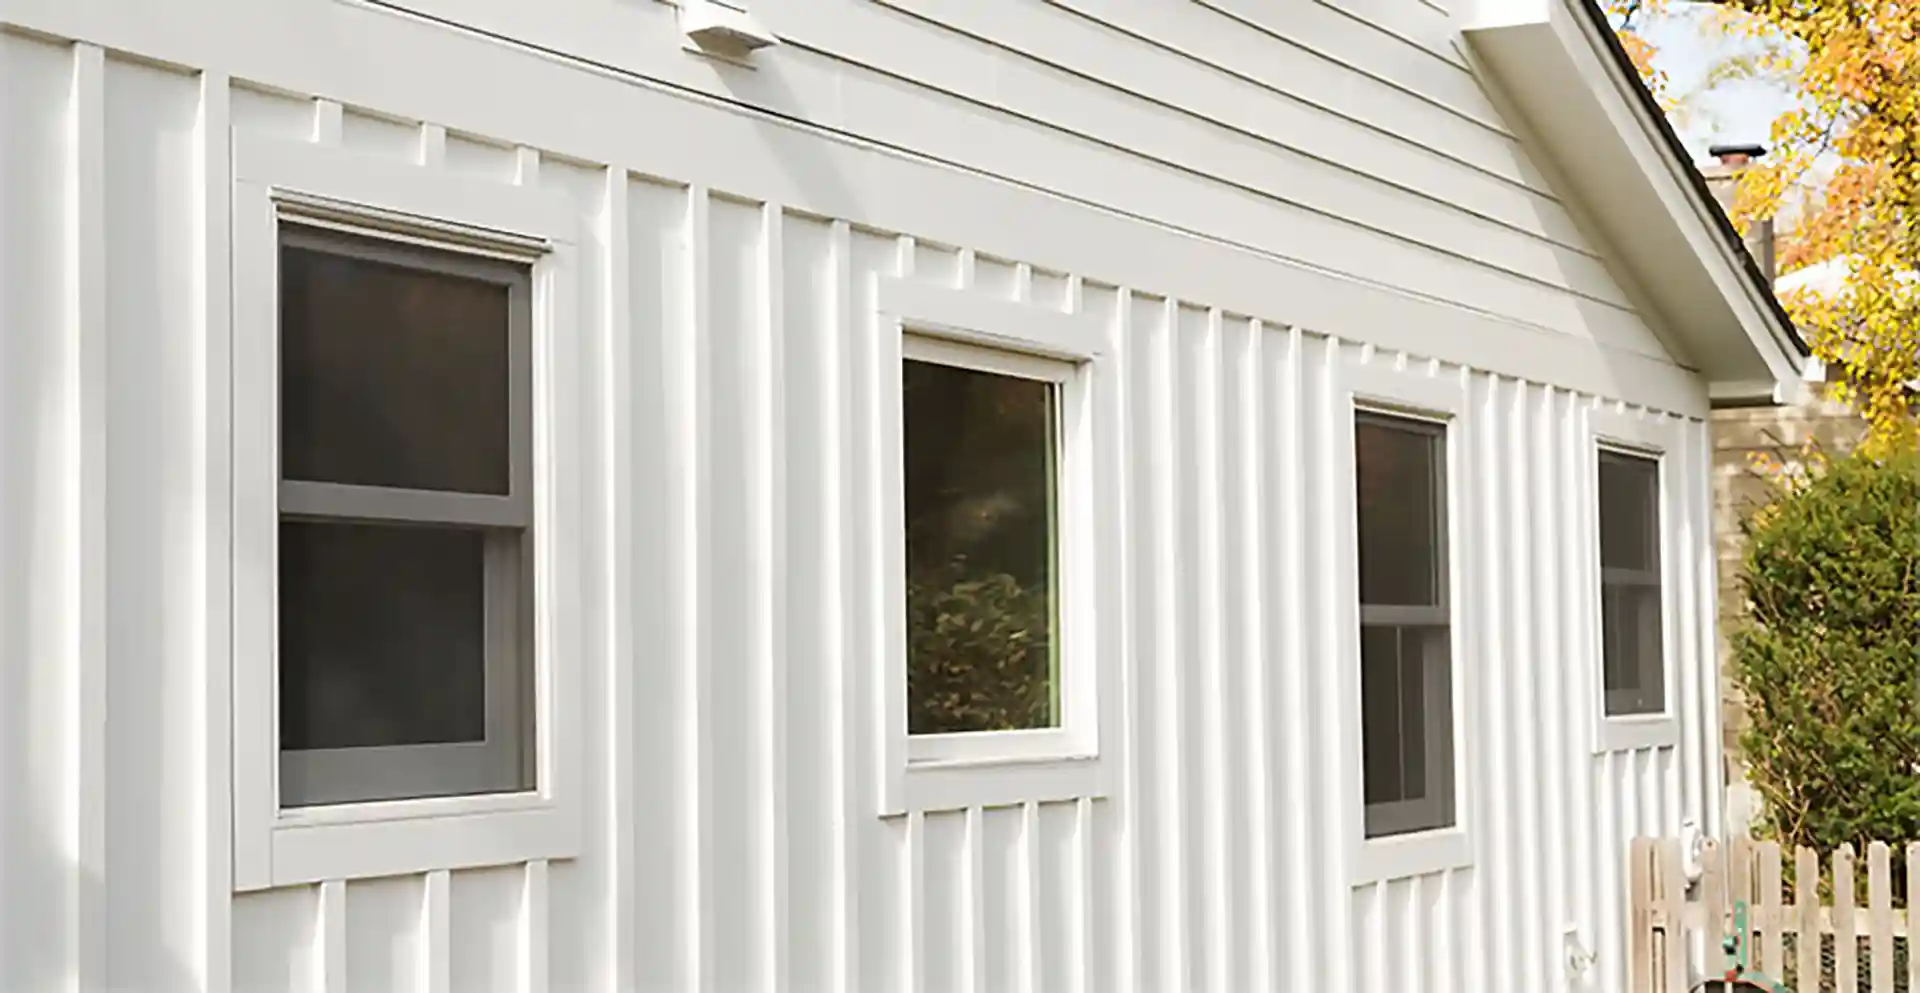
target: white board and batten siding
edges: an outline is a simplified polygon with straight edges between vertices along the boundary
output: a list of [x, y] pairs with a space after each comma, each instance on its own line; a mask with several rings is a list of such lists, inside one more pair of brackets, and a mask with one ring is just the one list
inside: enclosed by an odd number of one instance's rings
[[[683, 51], [671, 6], [647, 0], [342, 2], [0, 0], [0, 610], [0, 988], [190, 990], [1505, 990], [1565, 988], [1563, 929], [1598, 956], [1574, 988], [1617, 989], [1625, 967], [1627, 841], [1719, 819], [1704, 387], [1670, 352], [1524, 152], [1458, 52], [1449, 15], [1417, 0], [1272, 5], [1246, 0], [754, 0], [755, 13], [789, 41], [748, 71]], [[315, 143], [429, 172], [565, 195], [581, 224], [573, 321], [582, 370], [579, 645], [582, 836], [578, 857], [234, 892], [232, 816], [231, 403], [232, 147], [245, 135]], [[915, 281], [1098, 322], [1115, 393], [1111, 509], [1120, 519], [1110, 657], [1122, 689], [1104, 796], [879, 815], [873, 690], [886, 658], [876, 277]], [[1455, 509], [1468, 865], [1358, 884], [1350, 874], [1351, 671], [1351, 549], [1338, 540], [1352, 482], [1336, 474], [1349, 368], [1370, 380], [1433, 380], [1464, 392], [1467, 430], [1453, 455], [1472, 497]], [[1668, 541], [1675, 738], [1653, 748], [1596, 749], [1591, 475], [1596, 422], [1626, 418], [1672, 438]]]

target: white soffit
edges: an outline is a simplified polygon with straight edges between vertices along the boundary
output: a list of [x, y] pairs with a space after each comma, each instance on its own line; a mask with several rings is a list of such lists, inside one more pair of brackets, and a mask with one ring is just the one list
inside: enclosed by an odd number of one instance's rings
[[1792, 325], [1762, 281], [1658, 111], [1589, 0], [1483, 0], [1474, 25], [1463, 32], [1476, 57], [1511, 106], [1524, 118], [1522, 132], [1532, 154], [1549, 158], [1568, 188], [1558, 191], [1581, 202], [1616, 263], [1628, 269], [1664, 322], [1697, 364], [1716, 403], [1792, 402], [1801, 392], [1805, 349]]

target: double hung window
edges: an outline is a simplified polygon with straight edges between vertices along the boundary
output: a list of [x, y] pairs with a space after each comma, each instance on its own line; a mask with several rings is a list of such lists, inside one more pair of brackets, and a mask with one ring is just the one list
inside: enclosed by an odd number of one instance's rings
[[1360, 410], [1354, 423], [1360, 603], [1360, 665], [1365, 833], [1371, 838], [1446, 827], [1454, 824], [1451, 631], [1447, 555], [1446, 426], [1439, 422]]
[[532, 788], [530, 602], [527, 567], [531, 549], [530, 279], [528, 266], [288, 224], [279, 236], [280, 423], [278, 662], [281, 804], [286, 807], [519, 791]]

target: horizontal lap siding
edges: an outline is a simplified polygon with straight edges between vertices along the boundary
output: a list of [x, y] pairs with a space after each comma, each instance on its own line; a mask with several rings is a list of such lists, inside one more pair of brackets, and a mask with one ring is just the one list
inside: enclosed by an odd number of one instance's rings
[[[1618, 976], [1625, 839], [1718, 811], [1707, 654], [1704, 490], [1677, 527], [1688, 576], [1684, 749], [1592, 755], [1582, 559], [1581, 414], [1591, 398], [1475, 371], [1468, 374], [1479, 427], [1463, 455], [1482, 485], [1466, 607], [1474, 612], [1471, 868], [1352, 889], [1346, 879], [1338, 710], [1342, 635], [1324, 623], [1346, 594], [1321, 581], [1347, 555], [1329, 536], [1347, 481], [1330, 477], [1339, 407], [1328, 378], [1352, 342], [1005, 257], [759, 202], [691, 175], [646, 178], [585, 160], [574, 149], [516, 149], [519, 134], [464, 135], [345, 107], [336, 140], [371, 153], [507, 181], [521, 175], [572, 195], [589, 230], [580, 289], [593, 437], [589, 603], [588, 846], [580, 861], [289, 888], [224, 901], [225, 824], [210, 823], [199, 791], [224, 788], [191, 724], [205, 680], [195, 627], [200, 459], [193, 436], [201, 395], [194, 209], [202, 190], [200, 119], [214, 105], [242, 129], [310, 139], [334, 111], [307, 99], [203, 78], [108, 57], [100, 81], [103, 260], [90, 275], [57, 250], [78, 236], [64, 197], [80, 165], [67, 138], [78, 58], [70, 48], [7, 35], [0, 43], [0, 127], [13, 151], [0, 166], [0, 465], [0, 643], [19, 664], [0, 669], [0, 788], [27, 801], [0, 829], [0, 880], [35, 901], [0, 901], [0, 987], [40, 988], [101, 946], [107, 976], [153, 988], [317, 989], [855, 989], [859, 990], [1518, 989], [1558, 982], [1562, 924], [1576, 923], [1609, 982]], [[1110, 798], [886, 818], [874, 816], [872, 681], [882, 665], [875, 360], [874, 276], [902, 275], [1095, 317], [1114, 331], [1127, 539], [1114, 552], [1124, 589], [1125, 764]], [[78, 632], [64, 597], [87, 548], [77, 521], [77, 360], [68, 298], [81, 275], [105, 280], [106, 546], [105, 888], [74, 869], [82, 772], [59, 757], [101, 713], [78, 711]], [[1705, 473], [1704, 428], [1690, 421], [1682, 457]]]

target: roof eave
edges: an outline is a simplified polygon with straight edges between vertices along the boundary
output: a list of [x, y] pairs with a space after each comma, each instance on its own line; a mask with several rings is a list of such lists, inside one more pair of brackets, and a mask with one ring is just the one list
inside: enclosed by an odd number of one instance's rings
[[1589, 205], [1595, 233], [1642, 286], [1669, 332], [1682, 339], [1686, 356], [1706, 379], [1715, 405], [1793, 401], [1804, 394], [1805, 343], [1710, 192], [1599, 10], [1587, 0], [1536, 0], [1503, 8], [1499, 19], [1464, 31], [1476, 57], [1520, 116], [1534, 153], [1549, 156], [1571, 189], [1563, 191]]

